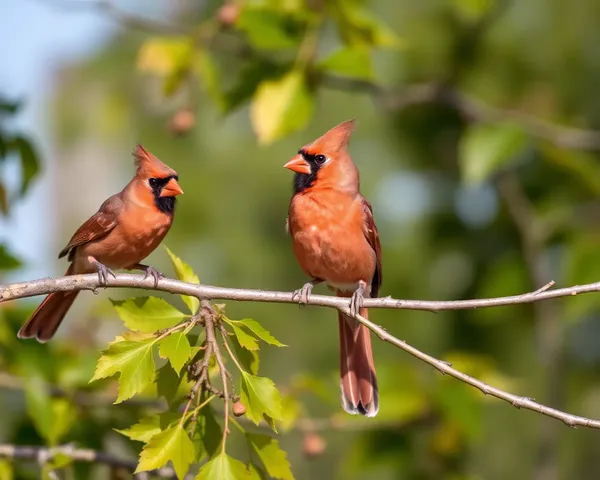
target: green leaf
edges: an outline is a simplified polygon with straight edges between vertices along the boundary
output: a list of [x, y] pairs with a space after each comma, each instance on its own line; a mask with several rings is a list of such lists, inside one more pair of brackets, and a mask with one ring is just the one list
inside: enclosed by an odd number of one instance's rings
[[248, 318], [246, 319], [231, 321], [231, 323], [236, 324], [241, 324], [246, 327], [262, 340], [271, 345], [279, 347], [284, 347], [288, 346], [280, 342], [271, 335], [269, 331], [264, 328], [259, 322], [253, 319]]
[[170, 407], [177, 405], [179, 401], [189, 394], [189, 387], [191, 384], [186, 380], [186, 376], [184, 375], [179, 376], [177, 372], [176, 373], [169, 362], [158, 370], [157, 387], [157, 394], [164, 397]]
[[142, 450], [139, 463], [135, 473], [157, 469], [162, 467], [171, 461], [178, 478], [183, 479], [188, 470], [190, 465], [194, 462], [196, 453], [194, 445], [180, 423], [177, 426], [169, 428], [162, 432], [152, 437]]
[[[191, 283], [200, 284], [199, 278], [190, 266], [184, 262], [169, 249], [165, 246], [166, 251], [170, 258], [178, 279], [185, 282]], [[198, 311], [200, 303], [196, 297], [181, 295], [182, 299], [186, 304], [193, 315]]]
[[46, 439], [51, 446], [58, 444], [62, 437], [69, 432], [76, 417], [76, 411], [68, 400], [63, 398], [59, 398], [53, 399], [49, 396], [47, 386], [41, 379], [36, 377], [28, 380], [26, 383], [26, 393], [27, 409], [36, 429], [40, 435]]
[[224, 112], [226, 107], [224, 98], [221, 89], [222, 81], [218, 67], [214, 59], [209, 50], [202, 50], [196, 54], [196, 67], [203, 81], [203, 85], [206, 91], [213, 100], [221, 112]]
[[282, 406], [280, 424], [283, 431], [288, 431], [293, 427], [300, 416], [302, 407], [300, 403], [297, 398], [289, 394], [284, 394], [282, 400]]
[[357, 2], [338, 2], [340, 13], [337, 18], [341, 36], [345, 43], [355, 45], [371, 46], [385, 48], [391, 48], [395, 49], [404, 45], [391, 28]]
[[171, 327], [181, 322], [190, 316], [181, 312], [162, 298], [154, 297], [135, 297], [123, 301], [119, 300], [111, 300], [115, 309], [127, 328], [131, 330], [147, 333], [153, 333], [160, 330]]
[[[217, 453], [222, 447], [222, 436], [223, 434], [221, 426], [218, 422], [213, 408], [209, 404], [201, 409], [197, 417], [198, 425], [195, 440], [197, 440], [201, 443], [204, 450], [209, 457], [211, 457]], [[201, 401], [203, 401], [207, 398], [202, 398]]]
[[469, 22], [474, 22], [480, 19], [490, 11], [494, 6], [494, 0], [452, 0], [452, 4], [459, 15], [465, 20]]
[[7, 215], [8, 213], [8, 199], [6, 190], [3, 183], [1, 181], [0, 184], [0, 211], [3, 215]]
[[368, 48], [358, 46], [347, 46], [335, 52], [330, 56], [325, 59], [318, 64], [318, 68], [343, 76], [365, 80], [372, 80], [374, 77], [371, 55]]
[[260, 84], [267, 78], [275, 78], [284, 74], [286, 70], [281, 68], [281, 66], [271, 63], [265, 59], [257, 59], [248, 63], [242, 68], [234, 85], [224, 93], [224, 106], [223, 113], [229, 113], [242, 105], [247, 101], [250, 100]]
[[142, 418], [139, 422], [126, 429], [114, 429], [119, 433], [126, 436], [135, 441], [140, 441], [144, 443], [148, 443], [152, 437], [160, 433], [161, 432], [160, 421], [160, 417], [157, 415], [150, 415], [150, 416]]
[[195, 480], [233, 480], [244, 479], [246, 480], [250, 478], [250, 473], [248, 467], [240, 461], [229, 456], [224, 452], [222, 452], [213, 458], [201, 468]]
[[31, 142], [23, 136], [18, 136], [13, 139], [13, 141], [20, 154], [21, 162], [21, 185], [20, 194], [24, 195], [27, 191], [31, 182], [35, 177], [39, 170], [39, 158]]
[[170, 74], [188, 60], [193, 52], [193, 44], [188, 37], [183, 36], [181, 37], [157, 37], [149, 39], [142, 44], [138, 52], [137, 67], [142, 72], [165, 76]]
[[312, 115], [314, 108], [314, 96], [309, 90], [303, 72], [299, 70], [292, 70], [277, 80], [267, 80], [262, 82], [254, 94], [251, 109], [251, 119], [254, 130], [258, 137], [259, 143], [266, 145], [277, 139], [304, 127]]
[[153, 354], [154, 338], [149, 338], [138, 341], [126, 340], [118, 336], [116, 341], [112, 342], [100, 358], [94, 375], [90, 382], [119, 373], [119, 387], [118, 396], [115, 403], [119, 403], [130, 398], [143, 390], [155, 380], [155, 365]]
[[478, 124], [471, 126], [461, 140], [460, 149], [460, 158], [459, 162], [463, 179], [468, 184], [477, 184], [483, 182], [499, 169], [514, 161], [518, 153], [525, 145], [527, 137], [519, 125], [507, 123], [490, 125], [486, 124]]
[[179, 374], [185, 363], [190, 359], [192, 352], [188, 338], [183, 332], [179, 331], [171, 334], [162, 340], [159, 345], [159, 354], [161, 358], [168, 358], [173, 368], [177, 374]]
[[245, 370], [253, 374], [257, 374], [259, 369], [260, 359], [257, 351], [253, 351], [245, 349], [237, 342], [233, 342], [233, 345], [235, 352], [238, 361]]
[[286, 29], [285, 21], [285, 17], [273, 10], [250, 8], [244, 8], [241, 12], [236, 24], [239, 29], [245, 33], [250, 44], [259, 49], [275, 50], [295, 47], [300, 39]]
[[256, 434], [246, 434], [247, 438], [256, 452], [270, 477], [283, 480], [295, 480], [290, 465], [285, 452], [281, 449], [278, 441], [274, 438], [266, 435]]
[[51, 400], [44, 382], [39, 377], [35, 377], [26, 381], [25, 389], [27, 409], [28, 413], [31, 418], [38, 433], [47, 440], [51, 437], [53, 426], [53, 422], [51, 404]]
[[72, 404], [66, 398], [54, 398], [52, 402], [53, 428], [49, 439], [50, 443], [54, 445], [59, 443], [59, 442], [71, 429], [74, 423], [77, 419], [76, 410]]
[[258, 350], [259, 348], [258, 341], [252, 336], [247, 333], [241, 328], [232, 323], [230, 324], [233, 329], [234, 334], [239, 344], [244, 348], [248, 350]]
[[17, 113], [21, 109], [23, 105], [23, 101], [19, 100], [12, 102], [2, 99], [0, 102], [0, 114], [4, 114], [13, 115]]
[[256, 376], [242, 371], [241, 386], [241, 399], [247, 409], [246, 416], [256, 424], [258, 425], [263, 415], [266, 414], [276, 420], [281, 419], [282, 400], [281, 396], [274, 383], [270, 378]]
[[5, 480], [13, 480], [14, 476], [13, 475], [13, 469], [11, 464], [8, 460], [2, 459], [0, 459], [0, 479]]
[[9, 252], [7, 248], [4, 244], [0, 243], [0, 271], [5, 270], [3, 271], [12, 270], [19, 268], [22, 264], [18, 259]]

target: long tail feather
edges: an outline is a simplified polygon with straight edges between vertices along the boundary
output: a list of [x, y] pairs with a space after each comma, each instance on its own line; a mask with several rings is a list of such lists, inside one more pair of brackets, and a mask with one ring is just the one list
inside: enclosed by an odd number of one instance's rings
[[[344, 410], [351, 414], [360, 414], [369, 417], [373, 417], [378, 413], [379, 405], [378, 388], [372, 351], [370, 331], [365, 327], [351, 318], [339, 313], [340, 357], [340, 375], [341, 399]], [[363, 308], [360, 315], [368, 318], [368, 310]]]
[[[73, 303], [79, 292], [59, 292], [48, 295], [46, 298], [35, 311], [27, 322], [22, 326], [17, 335], [21, 339], [31, 338], [36, 338], [39, 342], [44, 343], [53, 337], [69, 309]], [[73, 275], [73, 267], [70, 266], [65, 275]]]

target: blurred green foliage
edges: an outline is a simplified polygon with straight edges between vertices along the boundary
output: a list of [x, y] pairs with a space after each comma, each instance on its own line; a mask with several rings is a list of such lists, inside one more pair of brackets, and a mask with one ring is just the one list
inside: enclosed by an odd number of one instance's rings
[[[595, 134], [564, 129], [600, 129], [600, 98], [596, 94], [600, 71], [600, 6], [595, 0], [509, 2], [501, 0], [314, 0], [199, 2], [188, 1], [172, 14], [173, 35], [124, 30], [92, 57], [65, 67], [54, 96], [52, 119], [57, 144], [66, 156], [85, 140], [101, 155], [123, 153], [103, 166], [126, 178], [133, 171], [127, 153], [138, 140], [178, 171], [184, 192], [167, 245], [192, 265], [203, 283], [291, 291], [307, 281], [295, 263], [283, 226], [291, 193], [291, 177], [281, 167], [300, 147], [341, 121], [355, 116], [359, 124], [349, 149], [361, 171], [362, 191], [372, 202], [381, 237], [385, 270], [382, 294], [402, 298], [455, 299], [516, 294], [536, 289], [551, 279], [564, 286], [596, 281], [600, 173]], [[382, 406], [377, 419], [350, 418], [340, 411], [337, 374], [337, 331], [331, 310], [229, 302], [227, 316], [256, 319], [289, 348], [260, 350], [260, 372], [275, 382], [283, 397], [279, 440], [297, 478], [425, 479], [596, 478], [599, 474], [597, 431], [568, 430], [553, 420], [516, 409], [447, 378], [390, 346], [374, 342]], [[373, 311], [370, 318], [413, 345], [493, 385], [573, 413], [600, 419], [599, 297], [591, 294], [545, 304], [449, 312]], [[134, 456], [142, 449], [111, 429], [129, 429], [151, 407], [127, 401], [111, 406], [118, 394], [113, 381], [90, 383], [99, 353], [121, 328], [103, 293], [95, 303], [87, 296], [57, 340], [43, 346], [17, 341], [14, 334], [36, 303], [0, 304], [0, 369], [20, 381], [20, 389], [2, 392], [0, 438], [14, 444], [75, 443], [90, 448]], [[236, 353], [251, 376], [257, 374], [259, 363], [253, 342], [243, 337]], [[77, 463], [68, 466], [77, 478], [108, 478], [107, 469]], [[158, 357], [147, 357], [160, 366], [156, 388], [168, 392], [172, 367]], [[204, 472], [239, 471], [239, 463], [217, 455]], [[231, 458], [248, 458], [248, 441], [240, 437], [227, 446]], [[15, 478], [37, 478], [37, 465], [14, 462]], [[63, 225], [60, 242], [83, 220], [57, 211]], [[159, 420], [154, 417], [137, 428], [137, 439], [148, 441]], [[476, 116], [454, 93], [465, 92], [484, 106]], [[168, 274], [168, 257], [161, 249], [149, 261]], [[221, 420], [208, 415], [202, 427], [218, 434]], [[273, 448], [264, 438], [251, 444], [256, 453]], [[182, 442], [181, 431], [173, 427], [163, 441]], [[0, 247], [0, 268], [17, 265]], [[128, 292], [110, 292], [119, 306]], [[170, 392], [170, 402], [182, 402], [182, 392]], [[204, 445], [208, 454], [216, 454], [218, 445]], [[113, 191], [98, 196], [97, 205]]]

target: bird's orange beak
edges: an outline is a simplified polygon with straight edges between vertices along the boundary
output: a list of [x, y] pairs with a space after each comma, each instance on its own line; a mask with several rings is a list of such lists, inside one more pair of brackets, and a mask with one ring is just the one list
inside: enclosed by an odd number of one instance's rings
[[176, 180], [172, 177], [167, 184], [163, 188], [161, 192], [160, 197], [173, 197], [178, 195], [183, 194], [183, 191]]
[[311, 174], [311, 170], [310, 165], [306, 161], [301, 154], [298, 154], [285, 164], [284, 167], [289, 169], [297, 173], [304, 174]]

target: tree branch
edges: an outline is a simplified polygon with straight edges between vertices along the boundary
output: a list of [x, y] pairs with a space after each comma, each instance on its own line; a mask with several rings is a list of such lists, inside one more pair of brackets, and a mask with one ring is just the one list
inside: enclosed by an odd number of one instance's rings
[[[0, 444], [0, 458], [28, 459], [38, 461], [44, 460], [48, 461], [58, 454], [62, 454], [67, 456], [76, 462], [98, 463], [107, 465], [114, 468], [121, 468], [133, 473], [137, 467], [138, 461], [119, 458], [110, 454], [105, 453], [89, 449], [80, 449], [76, 448], [72, 445], [66, 445], [50, 448], [39, 446], [17, 446], [9, 444]], [[174, 470], [169, 467], [164, 467], [147, 473], [163, 478], [176, 478]]]
[[389, 111], [399, 111], [414, 105], [430, 103], [439, 103], [454, 108], [467, 120], [471, 122], [487, 123], [506, 122], [516, 123], [530, 136], [542, 139], [562, 148], [596, 151], [600, 149], [600, 131], [575, 128], [556, 124], [517, 110], [500, 108], [489, 105], [462, 92], [454, 87], [436, 82], [409, 85], [397, 88], [384, 87], [368, 81], [356, 80], [330, 76], [322, 76], [323, 85], [339, 90], [364, 92], [374, 96], [382, 108]]
[[[293, 297], [293, 292], [287, 292], [221, 287], [188, 283], [168, 278], [160, 278], [156, 287], [153, 278], [135, 274], [121, 273], [107, 279], [107, 288], [131, 288], [160, 291], [176, 294], [193, 296], [201, 300], [225, 300], [273, 303], [298, 303]], [[395, 299], [391, 296], [364, 300], [364, 308], [378, 308], [429, 311], [458, 310], [524, 304], [550, 299], [600, 291], [600, 282], [550, 290], [555, 282], [550, 282], [538, 290], [524, 294], [493, 298], [447, 301], [411, 300]], [[0, 304], [11, 300], [58, 292], [88, 290], [97, 291], [100, 287], [97, 274], [86, 274], [34, 280], [28, 282], [0, 285]], [[343, 308], [348, 306], [348, 300], [340, 297], [312, 294], [307, 304], [335, 308]]]
[[[326, 75], [322, 75], [320, 79], [324, 87], [355, 92], [363, 92], [372, 95], [384, 110], [398, 111], [413, 105], [436, 102], [453, 107], [467, 120], [481, 123], [510, 122], [518, 124], [530, 136], [542, 139], [562, 148], [596, 151], [600, 151], [600, 131], [569, 127], [556, 124], [517, 110], [494, 107], [472, 97], [445, 83], [436, 82], [409, 85], [402, 87], [386, 87], [373, 82]], [[162, 22], [141, 17], [124, 11], [114, 6], [111, 0], [36, 0], [42, 3], [66, 10], [86, 10], [103, 14], [126, 27], [141, 30], [152, 34], [197, 36], [198, 31], [176, 24]], [[247, 55], [248, 49], [244, 48], [237, 53]], [[490, 19], [496, 18], [491, 14]]]
[[[600, 429], [600, 421], [566, 413], [538, 403], [531, 398], [518, 396], [493, 387], [455, 369], [446, 362], [436, 359], [388, 333], [381, 327], [356, 314], [354, 318], [378, 335], [380, 339], [396, 346], [440, 371], [476, 388], [484, 393], [506, 401], [518, 408], [528, 409], [559, 420], [572, 427], [581, 426]], [[167, 278], [161, 278], [155, 287], [153, 278], [146, 278], [142, 275], [118, 274], [116, 278], [108, 277], [107, 287], [131, 287], [194, 296], [201, 300], [229, 300], [280, 303], [297, 303], [293, 298], [293, 292], [281, 292], [230, 288], [193, 284]], [[397, 300], [390, 297], [374, 299], [365, 299], [364, 306], [370, 308], [389, 308], [433, 311], [478, 308], [529, 303], [555, 298], [600, 291], [600, 282], [549, 291], [555, 282], [550, 282], [536, 291], [520, 295], [476, 300], [441, 301]], [[24, 283], [0, 285], [0, 303], [19, 298], [62, 291], [96, 290], [99, 286], [98, 275], [88, 274], [36, 280]], [[308, 304], [335, 308], [347, 315], [351, 315], [347, 299], [321, 295], [312, 295], [308, 300]]]

